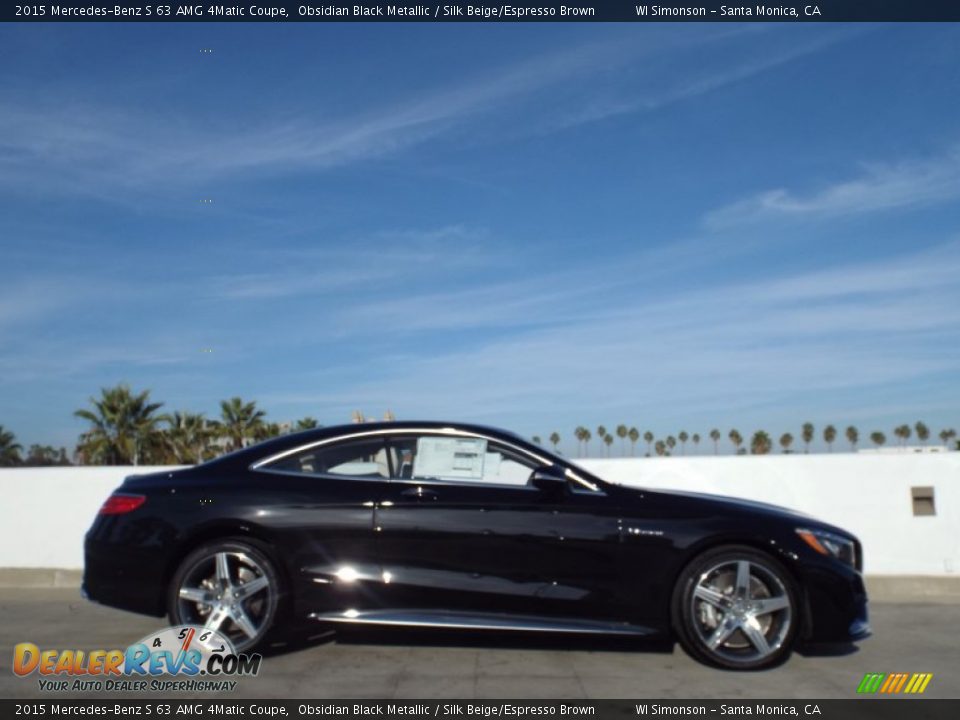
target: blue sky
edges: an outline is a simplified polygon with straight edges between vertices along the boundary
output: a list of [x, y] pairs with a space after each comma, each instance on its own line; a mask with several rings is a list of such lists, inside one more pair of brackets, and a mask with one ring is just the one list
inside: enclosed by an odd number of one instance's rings
[[71, 414], [101, 387], [123, 382], [150, 390], [168, 408], [217, 413], [219, 399], [234, 395], [257, 400], [277, 422], [311, 414], [327, 425], [347, 420], [353, 409], [408, 418], [451, 418], [499, 424], [529, 435], [560, 431], [567, 449], [574, 426], [626, 423], [659, 435], [712, 428], [798, 433], [801, 422], [857, 424], [862, 433], [922, 419], [936, 431], [960, 422], [960, 28], [949, 25], [364, 25], [63, 25], [0, 26], [0, 422], [26, 443], [73, 444], [83, 424]]

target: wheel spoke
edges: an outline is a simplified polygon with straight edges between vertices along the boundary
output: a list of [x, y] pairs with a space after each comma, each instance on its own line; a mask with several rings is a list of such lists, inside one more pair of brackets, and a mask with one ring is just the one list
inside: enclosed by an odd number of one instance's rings
[[224, 552], [216, 553], [215, 560], [215, 567], [216, 579], [224, 586], [230, 586], [231, 584], [228, 554]]
[[755, 610], [753, 615], [762, 615], [772, 613], [781, 610], [789, 608], [790, 604], [788, 596], [779, 596], [777, 597], [758, 599], [754, 601]]
[[227, 609], [222, 606], [218, 605], [213, 608], [204, 625], [205, 629], [218, 631], [225, 620], [227, 619], [228, 615]]
[[743, 560], [737, 561], [736, 588], [736, 593], [739, 597], [746, 598], [750, 598], [750, 562]]
[[265, 576], [260, 576], [246, 583], [241, 584], [237, 586], [236, 591], [238, 595], [238, 599], [243, 600], [249, 599], [253, 595], [269, 587], [269, 579]]
[[729, 604], [729, 598], [722, 593], [712, 588], [702, 585], [698, 585], [693, 593], [695, 597], [717, 608], [722, 610], [726, 609]]
[[185, 600], [199, 604], [212, 604], [211, 592], [203, 588], [189, 587], [181, 587], [179, 593], [180, 599]]
[[247, 637], [252, 638], [257, 634], [257, 630], [252, 621], [242, 607], [238, 606], [230, 610], [230, 617], [237, 626]]
[[761, 656], [766, 656], [772, 651], [764, 634], [761, 629], [759, 624], [755, 618], [751, 618], [742, 624], [741, 628], [749, 641], [754, 646]]
[[712, 649], [718, 648], [722, 643], [726, 641], [729, 637], [739, 626], [738, 622], [732, 618], [727, 618], [720, 624], [707, 641], [707, 645]]

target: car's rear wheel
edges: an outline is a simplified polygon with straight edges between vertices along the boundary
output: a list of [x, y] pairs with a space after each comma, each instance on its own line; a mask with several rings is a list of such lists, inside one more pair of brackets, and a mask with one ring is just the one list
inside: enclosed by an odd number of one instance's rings
[[695, 658], [706, 663], [730, 669], [755, 670], [777, 665], [789, 656], [798, 628], [798, 597], [793, 580], [785, 568], [774, 559], [749, 547], [727, 546], [705, 552], [688, 565], [681, 574], [674, 592], [672, 612], [675, 629], [683, 647]]
[[207, 544], [190, 553], [180, 564], [170, 583], [168, 602], [170, 622], [175, 625], [190, 624], [216, 630], [230, 640], [238, 652], [251, 650], [263, 642], [274, 623], [281, 598], [279, 577], [273, 563], [264, 551], [247, 542], [224, 539]]

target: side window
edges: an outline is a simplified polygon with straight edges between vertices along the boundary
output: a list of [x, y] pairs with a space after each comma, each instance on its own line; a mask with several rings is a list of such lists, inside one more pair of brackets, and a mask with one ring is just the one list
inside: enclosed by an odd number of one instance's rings
[[523, 486], [528, 484], [529, 478], [536, 464], [531, 460], [505, 446], [480, 438], [439, 435], [419, 435], [393, 438], [390, 443], [390, 453], [396, 460], [394, 478], [402, 480], [438, 480]]
[[358, 478], [385, 479], [390, 477], [390, 466], [386, 444], [382, 438], [365, 438], [306, 449], [265, 465], [262, 469], [311, 475], [335, 475]]

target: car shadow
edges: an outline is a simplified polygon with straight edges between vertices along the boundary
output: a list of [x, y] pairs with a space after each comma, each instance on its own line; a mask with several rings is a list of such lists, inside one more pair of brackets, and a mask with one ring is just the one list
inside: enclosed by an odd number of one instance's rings
[[596, 652], [626, 652], [673, 653], [675, 642], [669, 638], [625, 638], [615, 636], [461, 630], [384, 627], [344, 627], [329, 630], [309, 626], [291, 629], [259, 652], [265, 656], [278, 656], [335, 643], [343, 645], [371, 645], [541, 650], [558, 650]]
[[804, 657], [839, 657], [848, 656], [859, 652], [860, 648], [855, 643], [801, 643], [796, 647], [795, 652]]

